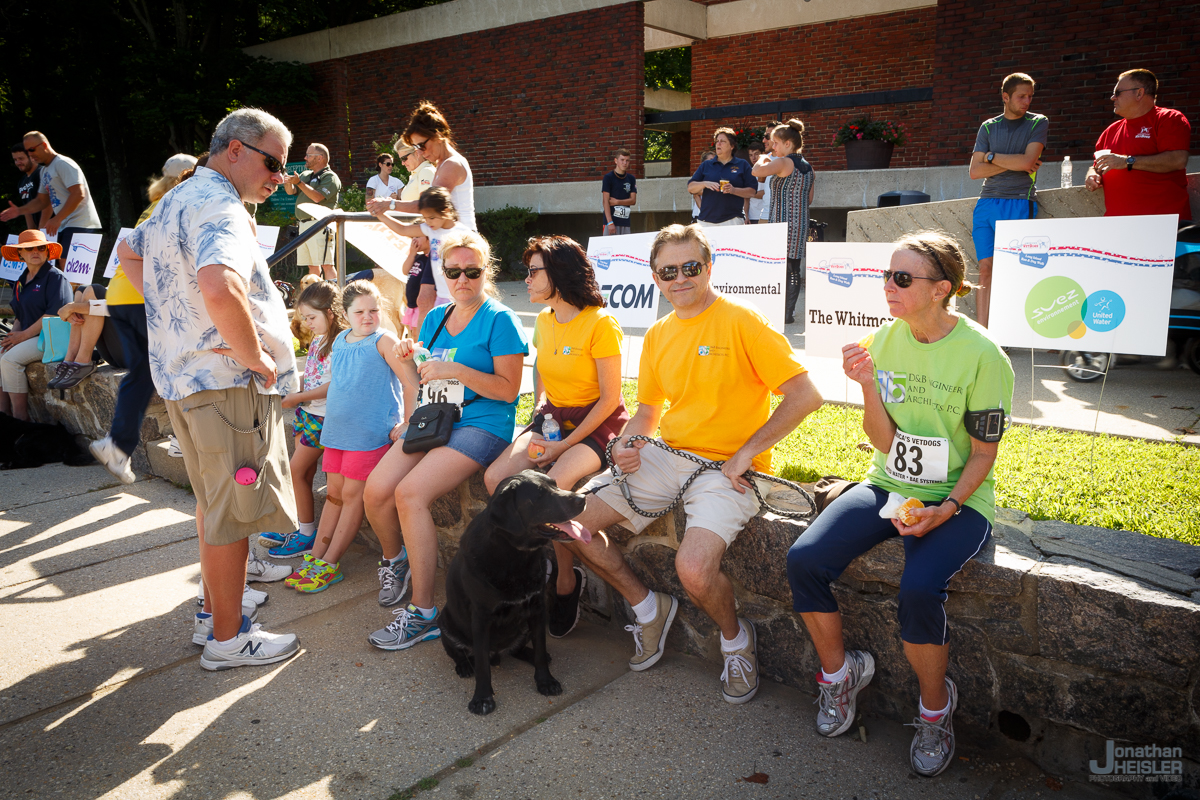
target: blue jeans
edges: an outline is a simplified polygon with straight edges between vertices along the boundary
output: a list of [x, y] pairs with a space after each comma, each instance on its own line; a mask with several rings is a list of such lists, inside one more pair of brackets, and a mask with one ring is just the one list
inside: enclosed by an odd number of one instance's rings
[[[885, 540], [900, 535], [891, 520], [880, 518], [878, 513], [887, 500], [887, 492], [864, 482], [844, 493], [825, 509], [791, 547], [787, 556], [787, 571], [794, 598], [794, 610], [800, 613], [827, 613], [839, 611], [829, 585], [838, 578], [853, 559]], [[989, 540], [992, 526], [982, 514], [965, 506], [961, 512], [922, 537], [904, 536], [905, 562], [898, 597], [902, 641], [917, 645], [945, 645], [948, 639], [948, 628], [944, 605], [949, 581]]]
[[140, 430], [147, 405], [155, 390], [149, 363], [145, 306], [141, 304], [128, 304], [108, 306], [110, 320], [118, 333], [124, 353], [128, 372], [119, 387], [110, 434], [115, 445], [126, 455], [131, 455], [140, 442]]

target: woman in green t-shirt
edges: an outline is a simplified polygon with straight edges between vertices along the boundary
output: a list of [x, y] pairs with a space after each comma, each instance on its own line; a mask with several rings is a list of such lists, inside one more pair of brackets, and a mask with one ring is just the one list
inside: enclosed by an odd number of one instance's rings
[[[876, 452], [866, 479], [833, 501], [789, 550], [787, 565], [796, 611], [802, 615], [820, 658], [818, 732], [832, 738], [853, 726], [857, 693], [871, 681], [875, 667], [870, 652], [844, 650], [841, 615], [829, 586], [854, 558], [890, 537], [903, 536], [905, 565], [897, 600], [905, 653], [919, 680], [921, 695], [910, 756], [913, 769], [920, 775], [936, 776], [950, 764], [954, 751], [952, 717], [958, 701], [956, 684], [947, 676], [948, 628], [944, 607], [949, 580], [989, 541], [994, 515], [993, 471], [1004, 413], [1012, 408], [1013, 371], [1006, 355], [981, 326], [950, 308], [950, 300], [975, 288], [965, 280], [965, 260], [957, 241], [941, 232], [925, 232], [901, 238], [882, 279], [892, 320], [860, 342], [843, 347], [844, 373], [864, 388], [864, 429]], [[904, 519], [885, 518], [890, 492], [924, 503]]]

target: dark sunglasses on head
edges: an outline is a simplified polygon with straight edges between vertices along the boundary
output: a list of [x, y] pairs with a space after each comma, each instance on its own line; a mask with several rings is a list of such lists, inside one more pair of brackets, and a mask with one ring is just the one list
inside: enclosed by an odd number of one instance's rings
[[912, 284], [913, 280], [920, 280], [937, 281], [946, 280], [943, 278], [932, 278], [912, 275], [911, 273], [903, 271], [884, 270], [883, 275], [886, 284], [890, 279], [894, 279], [897, 286], [903, 289], [909, 288]]
[[241, 142], [245, 147], [264, 156], [264, 164], [271, 173], [284, 173], [284, 165], [278, 159], [263, 151], [247, 143]]
[[697, 261], [691, 261], [678, 266], [665, 266], [658, 269], [654, 270], [659, 279], [665, 282], [670, 282], [675, 281], [681, 269], [685, 277], [690, 278], [696, 277], [702, 272], [705, 265], [701, 262]]
[[443, 268], [443, 272], [446, 278], [450, 280], [457, 280], [465, 271], [466, 277], [470, 280], [475, 280], [480, 278], [484, 271], [478, 267], [465, 268], [467, 269], [457, 268]]

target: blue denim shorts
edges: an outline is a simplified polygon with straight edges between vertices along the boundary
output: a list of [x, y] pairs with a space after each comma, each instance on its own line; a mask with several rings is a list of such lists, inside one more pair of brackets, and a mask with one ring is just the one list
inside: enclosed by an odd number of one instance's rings
[[463, 426], [453, 428], [447, 447], [465, 455], [485, 467], [495, 461], [512, 443], [481, 428], [470, 426]]

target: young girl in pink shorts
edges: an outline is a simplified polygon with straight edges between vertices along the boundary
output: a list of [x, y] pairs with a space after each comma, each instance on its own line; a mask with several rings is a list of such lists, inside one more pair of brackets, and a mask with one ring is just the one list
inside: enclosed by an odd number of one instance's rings
[[403, 410], [415, 408], [416, 386], [407, 384], [408, 378], [394, 352], [398, 339], [393, 333], [380, 327], [382, 297], [375, 285], [367, 281], [353, 281], [344, 288], [342, 302], [350, 328], [337, 336], [332, 347], [333, 363], [321, 439], [324, 450], [324, 467], [328, 479], [327, 496], [312, 550], [296, 578], [287, 579], [300, 592], [318, 592], [344, 579], [338, 563], [363, 522], [363, 489], [368, 475], [404, 430], [407, 417]]

